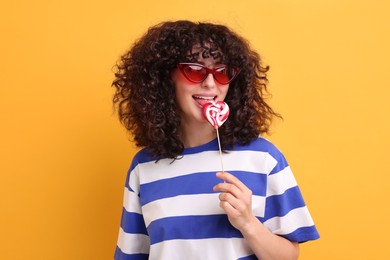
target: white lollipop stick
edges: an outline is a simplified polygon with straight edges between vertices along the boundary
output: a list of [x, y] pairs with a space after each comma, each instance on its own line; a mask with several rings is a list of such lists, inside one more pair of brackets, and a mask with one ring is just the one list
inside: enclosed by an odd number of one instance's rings
[[203, 114], [206, 119], [216, 130], [219, 149], [219, 150], [222, 172], [224, 172], [224, 169], [222, 157], [222, 152], [218, 128], [226, 121], [229, 115], [229, 109], [228, 105], [224, 102], [220, 101], [216, 102], [214, 101], [210, 101], [203, 105]]

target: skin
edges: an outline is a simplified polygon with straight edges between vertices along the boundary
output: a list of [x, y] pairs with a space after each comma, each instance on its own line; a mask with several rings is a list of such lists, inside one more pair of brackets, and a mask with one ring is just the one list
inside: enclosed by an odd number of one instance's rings
[[[284, 238], [271, 233], [252, 213], [252, 191], [233, 175], [227, 172], [217, 172], [216, 177], [223, 181], [214, 187], [214, 192], [219, 192], [220, 206], [226, 213], [231, 224], [241, 232], [248, 245], [259, 259], [297, 259], [299, 254], [299, 245]], [[198, 83], [191, 82], [184, 77], [178, 69], [172, 72], [172, 77], [175, 87], [176, 101], [181, 111], [181, 121], [180, 132], [182, 141], [185, 147], [195, 147], [206, 143], [216, 138], [216, 132], [203, 116], [202, 111], [202, 101], [198, 97], [211, 98], [217, 101], [223, 101], [227, 94], [229, 88], [228, 84], [222, 85], [215, 81], [212, 74], [208, 75], [204, 82]], [[197, 55], [197, 62], [211, 68], [220, 65], [218, 56], [206, 55], [198, 46], [194, 46], [193, 53], [202, 53], [202, 55]]]

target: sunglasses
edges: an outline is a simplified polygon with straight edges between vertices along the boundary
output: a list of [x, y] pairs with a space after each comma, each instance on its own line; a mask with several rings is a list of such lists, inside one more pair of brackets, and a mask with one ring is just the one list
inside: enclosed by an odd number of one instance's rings
[[240, 68], [236, 67], [231, 67], [224, 65], [218, 66], [212, 69], [208, 68], [203, 65], [195, 63], [178, 63], [178, 67], [182, 74], [190, 81], [194, 83], [200, 83], [204, 81], [211, 72], [215, 80], [219, 83], [224, 85], [229, 83], [240, 73]]

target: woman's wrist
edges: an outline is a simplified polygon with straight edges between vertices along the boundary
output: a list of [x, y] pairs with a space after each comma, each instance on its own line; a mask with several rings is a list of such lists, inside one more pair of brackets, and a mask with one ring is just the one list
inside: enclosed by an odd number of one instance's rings
[[256, 235], [261, 230], [262, 226], [261, 222], [254, 216], [252, 216], [250, 220], [244, 225], [243, 226], [240, 230], [244, 237], [251, 237]]

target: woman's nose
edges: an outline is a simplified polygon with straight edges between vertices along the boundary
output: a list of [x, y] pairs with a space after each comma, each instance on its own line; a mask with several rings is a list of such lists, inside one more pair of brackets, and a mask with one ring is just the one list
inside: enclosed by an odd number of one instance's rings
[[202, 83], [202, 86], [210, 88], [212, 88], [216, 86], [216, 83], [214, 77], [212, 73], [209, 73], [206, 78]]

